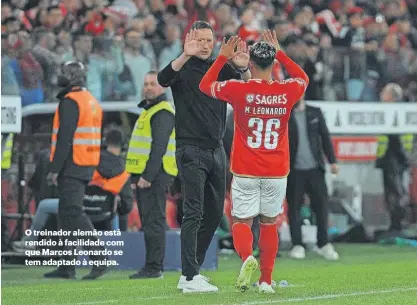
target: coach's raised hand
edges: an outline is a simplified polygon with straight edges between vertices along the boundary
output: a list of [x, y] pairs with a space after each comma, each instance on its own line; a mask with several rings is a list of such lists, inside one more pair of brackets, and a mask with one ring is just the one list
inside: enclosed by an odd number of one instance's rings
[[186, 34], [185, 42], [184, 47], [184, 52], [186, 56], [196, 56], [201, 50], [201, 45], [198, 43], [196, 35], [196, 30], [191, 30], [190, 32]]
[[236, 36], [233, 36], [228, 39], [227, 43], [225, 38], [223, 38], [223, 40], [222, 45], [219, 54], [219, 56], [224, 56], [228, 58], [229, 59], [234, 57], [235, 55], [235, 50], [237, 46], [240, 41], [240, 38]]
[[262, 34], [262, 39], [272, 45], [276, 48], [277, 52], [281, 50], [281, 48], [277, 38], [276, 32], [275, 30], [271, 32], [271, 30], [264, 30]]

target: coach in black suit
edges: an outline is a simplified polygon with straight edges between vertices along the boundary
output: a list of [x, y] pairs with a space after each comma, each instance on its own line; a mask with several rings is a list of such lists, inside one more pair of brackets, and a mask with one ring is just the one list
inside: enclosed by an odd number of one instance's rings
[[304, 97], [297, 104], [292, 112], [289, 124], [289, 137], [291, 170], [288, 180], [287, 190], [288, 212], [289, 222], [293, 247], [290, 252], [289, 256], [296, 259], [301, 259], [305, 258], [305, 250], [302, 243], [302, 239], [300, 209], [303, 203], [304, 195], [306, 192], [310, 198], [311, 208], [316, 215], [317, 231], [317, 245], [313, 250], [325, 259], [334, 260], [338, 260], [338, 254], [333, 247], [328, 241], [328, 194], [325, 179], [325, 163], [324, 156], [326, 156], [328, 161], [331, 165], [331, 170], [333, 174], [337, 174], [338, 170], [336, 159], [331, 139], [323, 114], [319, 108], [305, 105]]

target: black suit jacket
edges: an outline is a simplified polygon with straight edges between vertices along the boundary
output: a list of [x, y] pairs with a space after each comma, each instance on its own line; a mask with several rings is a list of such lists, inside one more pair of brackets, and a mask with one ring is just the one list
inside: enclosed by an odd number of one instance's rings
[[[309, 142], [312, 153], [321, 170], [325, 171], [325, 163], [324, 156], [326, 156], [329, 163], [332, 164], [337, 162], [335, 155], [334, 150], [329, 132], [322, 112], [319, 108], [306, 105], [305, 113], [307, 117], [308, 135]], [[298, 136], [298, 128], [294, 116], [294, 109], [289, 122], [289, 135], [290, 157], [290, 166], [292, 170], [294, 168], [298, 146], [299, 137]]]

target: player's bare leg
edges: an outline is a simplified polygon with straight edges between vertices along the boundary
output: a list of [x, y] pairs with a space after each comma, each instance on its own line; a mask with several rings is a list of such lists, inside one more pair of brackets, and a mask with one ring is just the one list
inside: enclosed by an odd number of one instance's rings
[[278, 252], [278, 248], [279, 240], [277, 229], [277, 217], [268, 217], [261, 215], [260, 222], [260, 235], [259, 240], [260, 260], [260, 264], [261, 276], [259, 282], [259, 293], [276, 293], [272, 286], [272, 274], [274, 267], [276, 256]]
[[253, 235], [251, 230], [252, 222], [252, 218], [248, 219], [242, 219], [234, 218], [234, 223], [232, 229], [234, 246], [236, 251], [242, 260], [243, 262], [239, 275], [236, 282], [236, 289], [241, 292], [244, 292], [249, 289], [253, 272], [257, 270], [258, 266], [258, 262], [252, 254], [253, 248]]

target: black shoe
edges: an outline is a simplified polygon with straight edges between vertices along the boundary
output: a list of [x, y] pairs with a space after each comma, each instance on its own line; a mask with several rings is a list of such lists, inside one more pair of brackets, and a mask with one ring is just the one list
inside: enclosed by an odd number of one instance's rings
[[73, 270], [67, 270], [60, 268], [59, 268], [52, 271], [44, 274], [44, 277], [47, 278], [53, 278], [70, 279], [75, 279], [75, 271]]
[[161, 271], [148, 271], [144, 269], [142, 269], [136, 273], [129, 276], [130, 279], [141, 279], [158, 278], [163, 278], [163, 275]]
[[109, 271], [110, 271], [108, 267], [106, 266], [101, 266], [97, 267], [93, 267], [91, 271], [86, 275], [82, 277], [82, 280], [94, 280], [102, 276]]

